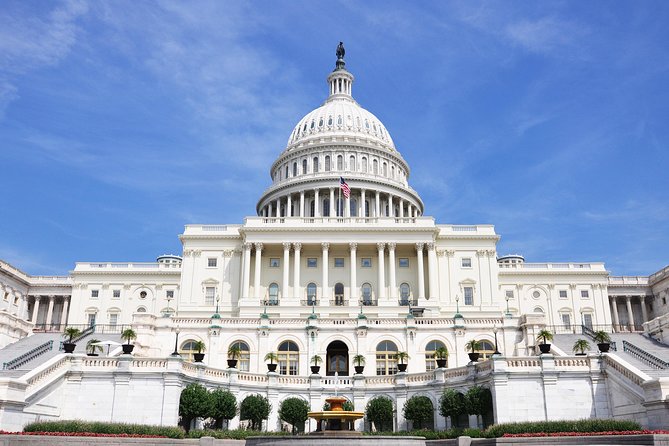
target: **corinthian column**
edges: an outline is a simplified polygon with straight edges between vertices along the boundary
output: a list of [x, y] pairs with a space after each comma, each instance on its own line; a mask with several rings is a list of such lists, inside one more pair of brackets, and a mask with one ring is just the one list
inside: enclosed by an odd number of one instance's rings
[[397, 297], [396, 278], [395, 263], [395, 251], [396, 243], [392, 242], [388, 243], [389, 259], [389, 297], [392, 299], [396, 299]]
[[244, 243], [243, 246], [244, 251], [243, 258], [243, 265], [242, 294], [242, 298], [249, 298], [250, 278], [250, 254], [252, 243]]
[[379, 261], [378, 270], [378, 295], [379, 299], [385, 298], [385, 269], [384, 265], [385, 255], [385, 243], [377, 243], [378, 255], [378, 263]]
[[418, 299], [424, 299], [425, 297], [424, 268], [423, 263], [423, 251], [424, 243], [416, 243], [417, 255], [417, 266], [418, 272], [417, 270], [418, 278]]
[[260, 291], [260, 278], [262, 265], [261, 263], [263, 244], [261, 243], [255, 243], [255, 260], [254, 283], [254, 292], [257, 298], [262, 298]]
[[287, 242], [283, 242], [283, 266], [282, 289], [282, 297], [285, 298], [290, 296], [289, 291], [290, 286], [289, 283], [289, 255], [291, 243]]
[[294, 251], [294, 278], [293, 293], [293, 297], [297, 298], [301, 298], [300, 277], [300, 254], [302, 243], [293, 243]]
[[350, 248], [350, 297], [352, 305], [357, 305], [358, 290], [357, 287], [357, 279], [356, 275], [357, 269], [357, 261], [356, 257], [357, 249], [357, 243], [353, 242], [349, 244]]
[[322, 248], [322, 297], [323, 301], [327, 301], [329, 298], [329, 280], [328, 276], [329, 268], [329, 243], [325, 242], [321, 244]]

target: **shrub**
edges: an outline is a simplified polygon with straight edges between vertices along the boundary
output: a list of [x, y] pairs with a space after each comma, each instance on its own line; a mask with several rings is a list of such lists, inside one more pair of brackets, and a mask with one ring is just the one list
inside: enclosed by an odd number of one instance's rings
[[301, 398], [294, 397], [288, 398], [281, 403], [279, 410], [279, 418], [284, 421], [292, 425], [292, 433], [295, 434], [299, 431], [304, 431], [304, 423], [308, 418], [307, 413], [309, 412], [310, 408], [309, 404]]
[[405, 419], [413, 421], [413, 429], [434, 429], [434, 407], [430, 399], [425, 396], [413, 396], [404, 403], [403, 412]]
[[218, 439], [228, 439], [243, 440], [252, 436], [285, 436], [290, 434], [286, 432], [265, 432], [243, 429], [237, 429], [233, 430], [228, 430], [224, 431], [218, 430], [192, 430], [187, 434], [187, 438], [191, 438], [212, 437]]
[[210, 393], [210, 411], [208, 415], [215, 420], [215, 425], [217, 429], [221, 429], [223, 426], [223, 420], [229, 420], [235, 417], [237, 410], [237, 405], [235, 396], [229, 391], [218, 388]]
[[572, 432], [596, 432], [629, 431], [640, 430], [640, 425], [636, 422], [628, 420], [598, 419], [584, 419], [582, 420], [548, 421], [540, 422], [528, 422], [500, 424], [491, 426], [484, 432], [487, 437], [500, 437], [506, 434], [539, 433]]
[[177, 427], [119, 423], [97, 422], [87, 422], [79, 420], [63, 420], [61, 421], [50, 421], [30, 423], [24, 427], [24, 432], [51, 432], [78, 433], [82, 432], [98, 434], [111, 434], [146, 435], [180, 439], [184, 437], [184, 431]]
[[380, 396], [374, 398], [369, 401], [366, 407], [366, 415], [367, 419], [374, 423], [377, 430], [392, 430], [393, 414], [393, 403], [388, 397]]
[[492, 410], [492, 396], [489, 389], [478, 386], [473, 386], [466, 392], [464, 402], [465, 400], [465, 410], [467, 414], [474, 415], [483, 415]]
[[439, 411], [440, 415], [454, 419], [455, 419], [462, 414], [466, 413], [463, 395], [453, 389], [446, 389], [440, 398], [439, 403]]
[[268, 400], [268, 399], [259, 394], [247, 396], [240, 405], [240, 420], [249, 420], [251, 423], [251, 430], [261, 430], [262, 426], [262, 421], [268, 418], [271, 410], [271, 405]]
[[196, 383], [190, 383], [182, 392], [180, 398], [179, 411], [182, 421], [182, 426], [188, 431], [193, 420], [194, 419], [200, 417], [208, 417], [212, 411], [210, 394], [204, 386]]

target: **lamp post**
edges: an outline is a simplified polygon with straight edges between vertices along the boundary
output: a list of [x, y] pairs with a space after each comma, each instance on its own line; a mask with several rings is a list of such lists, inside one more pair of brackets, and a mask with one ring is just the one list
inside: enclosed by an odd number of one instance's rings
[[180, 330], [178, 326], [177, 326], [175, 330], [175, 343], [174, 350], [171, 356], [176, 357], [180, 356], [180, 354], [178, 352], [178, 338]]
[[497, 335], [498, 329], [496, 325], [496, 323], [493, 327], [493, 331], [495, 340], [495, 350], [493, 354], [494, 355], [501, 355], [501, 354], [498, 349], [498, 340]]
[[218, 314], [219, 312], [219, 306], [220, 296], [217, 296], [216, 299], [216, 309], [215, 314]]
[[171, 315], [171, 300], [174, 298], [169, 296], [166, 299], [168, 304], [166, 312], [164, 315], [166, 317], [170, 317]]
[[510, 317], [512, 316], [509, 309], [509, 303], [510, 297], [508, 296], [505, 297], [506, 303], [506, 317]]
[[462, 316], [459, 311], [459, 295], [456, 294], [455, 298], [456, 304], [456, 313], [454, 316], [454, 318], [462, 318]]

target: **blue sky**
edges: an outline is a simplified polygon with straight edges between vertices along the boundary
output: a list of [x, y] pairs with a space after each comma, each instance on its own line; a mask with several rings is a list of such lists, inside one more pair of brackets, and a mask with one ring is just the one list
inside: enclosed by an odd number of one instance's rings
[[501, 237], [498, 253], [522, 253], [528, 261], [604, 261], [613, 275], [647, 275], [669, 263], [669, 44], [669, 1], [571, 2], [357, 2], [268, 1], [258, 2], [50, 2], [4, 1], [0, 10], [0, 179], [0, 257], [31, 274], [66, 274], [77, 261], [153, 261], [158, 254], [182, 252], [178, 236], [186, 223], [241, 223], [269, 183], [269, 165], [284, 148], [292, 128], [304, 114], [321, 104], [327, 95], [326, 75], [334, 67], [336, 43], [345, 41], [347, 67], [356, 77], [353, 92], [357, 101], [383, 121], [412, 170], [410, 182], [439, 223], [469, 224], [492, 223]]

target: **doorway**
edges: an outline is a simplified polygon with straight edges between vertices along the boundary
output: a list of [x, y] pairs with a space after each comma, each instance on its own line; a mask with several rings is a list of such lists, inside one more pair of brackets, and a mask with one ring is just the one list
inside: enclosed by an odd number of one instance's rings
[[341, 341], [332, 341], [327, 348], [326, 367], [326, 376], [333, 376], [337, 371], [340, 376], [349, 376], [348, 353], [348, 347]]

